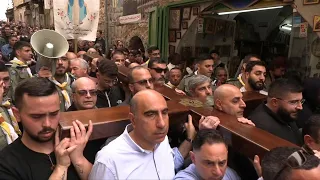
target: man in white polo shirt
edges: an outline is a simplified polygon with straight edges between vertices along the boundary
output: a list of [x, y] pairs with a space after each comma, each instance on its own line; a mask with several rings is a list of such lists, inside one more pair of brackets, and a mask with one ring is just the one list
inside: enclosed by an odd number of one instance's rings
[[[100, 151], [97, 154], [95, 162], [92, 170], [89, 179], [159, 179], [173, 179], [175, 172], [179, 170], [183, 165], [184, 159], [192, 147], [191, 143], [196, 134], [196, 132], [193, 125], [191, 116], [189, 116], [188, 123], [185, 124], [187, 131], [187, 139], [180, 145], [179, 149], [170, 147], [167, 135], [169, 127], [168, 107], [166, 102], [162, 95], [153, 90], [143, 90], [134, 95], [130, 103], [130, 112], [129, 116], [131, 123], [126, 128], [123, 134], [106, 146]], [[219, 123], [219, 119], [212, 117], [208, 117], [200, 119], [200, 124], [208, 123], [212, 123], [212, 128], [216, 128]]]

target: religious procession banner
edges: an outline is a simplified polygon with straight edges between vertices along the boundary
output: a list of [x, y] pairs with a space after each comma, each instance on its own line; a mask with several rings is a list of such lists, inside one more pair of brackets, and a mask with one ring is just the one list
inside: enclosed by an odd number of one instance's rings
[[54, 20], [55, 30], [61, 34], [67, 39], [73, 39], [84, 40], [95, 41], [99, 18], [99, 12], [100, 0], [54, 0], [53, 2], [54, 16]]

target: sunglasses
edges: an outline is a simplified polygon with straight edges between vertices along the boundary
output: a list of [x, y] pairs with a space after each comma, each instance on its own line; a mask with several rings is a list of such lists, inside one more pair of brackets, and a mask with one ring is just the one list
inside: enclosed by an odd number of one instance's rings
[[289, 167], [293, 169], [300, 167], [306, 163], [307, 159], [305, 155], [306, 152], [302, 149], [291, 154], [287, 159], [285, 163], [278, 173], [275, 175], [274, 179], [277, 179], [287, 167]]
[[163, 73], [161, 72], [167, 73], [168, 69], [166, 67], [165, 69], [159, 68], [150, 68], [156, 71], [158, 73]]
[[146, 86], [149, 82], [149, 84], [153, 84], [154, 83], [154, 79], [152, 78], [148, 79], [142, 80], [135, 82], [132, 83], [135, 84], [136, 83], [142, 86]]
[[97, 94], [97, 90], [80, 90], [75, 93], [79, 94], [81, 96], [86, 96], [89, 92], [90, 96], [96, 96]]

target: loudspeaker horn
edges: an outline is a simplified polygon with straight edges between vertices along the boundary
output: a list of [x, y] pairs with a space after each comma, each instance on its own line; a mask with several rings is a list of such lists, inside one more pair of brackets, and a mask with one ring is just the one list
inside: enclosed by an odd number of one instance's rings
[[65, 55], [68, 52], [69, 46], [68, 42], [64, 36], [63, 36], [59, 33], [52, 30], [47, 29], [43, 29], [34, 33], [31, 37], [30, 42], [31, 45], [36, 52], [38, 56], [37, 57], [36, 71], [38, 72], [39, 71], [41, 67], [47, 67], [51, 72], [54, 76], [55, 71], [56, 61], [56, 59], [61, 57]]

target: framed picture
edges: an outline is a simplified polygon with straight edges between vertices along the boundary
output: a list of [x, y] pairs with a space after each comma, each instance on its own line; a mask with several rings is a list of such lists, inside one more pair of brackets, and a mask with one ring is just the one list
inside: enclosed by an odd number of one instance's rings
[[185, 7], [184, 9], [183, 7], [183, 12], [182, 19], [185, 20], [190, 20], [191, 16], [191, 7]]
[[205, 33], [212, 34], [214, 34], [215, 30], [216, 23], [215, 19], [209, 18], [211, 19], [206, 19], [205, 26]]
[[224, 31], [225, 29], [226, 22], [223, 20], [216, 20], [215, 30], [215, 34], [217, 34]]
[[170, 30], [169, 33], [169, 42], [176, 42], [176, 31], [172, 30]]
[[313, 31], [318, 32], [320, 32], [320, 15], [315, 15], [314, 17], [314, 21], [313, 26], [314, 24]]
[[283, 0], [283, 2], [293, 2], [295, 0]]
[[183, 23], [182, 21], [182, 29], [188, 29], [188, 22], [184, 21]]
[[176, 32], [176, 39], [181, 39], [181, 32]]
[[200, 8], [198, 7], [193, 7], [192, 10], [194, 16], [200, 15], [199, 14], [199, 12]]
[[181, 28], [181, 11], [180, 9], [174, 8], [175, 9], [170, 9], [169, 14], [169, 29], [176, 30], [180, 30]]
[[315, 4], [319, 3], [319, 0], [303, 0], [303, 3], [304, 5]]
[[176, 53], [175, 52], [175, 46], [171, 45], [169, 45], [169, 55]]

